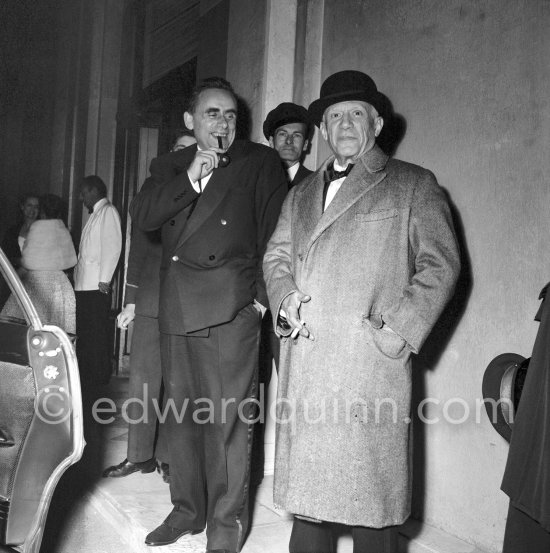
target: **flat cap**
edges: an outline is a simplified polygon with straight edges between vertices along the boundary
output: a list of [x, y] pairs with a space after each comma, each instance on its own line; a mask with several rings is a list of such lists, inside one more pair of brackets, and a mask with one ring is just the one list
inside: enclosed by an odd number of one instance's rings
[[273, 136], [277, 128], [290, 123], [303, 123], [307, 125], [307, 135], [309, 136], [312, 124], [308, 111], [302, 106], [288, 102], [280, 104], [275, 108], [269, 112], [263, 124], [263, 130], [264, 136], [268, 139]]

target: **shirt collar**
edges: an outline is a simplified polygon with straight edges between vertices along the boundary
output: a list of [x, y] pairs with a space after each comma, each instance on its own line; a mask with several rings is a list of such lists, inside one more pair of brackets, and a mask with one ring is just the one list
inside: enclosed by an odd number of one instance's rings
[[95, 203], [92, 208], [92, 213], [94, 213], [101, 207], [107, 203], [108, 203], [108, 199], [106, 198], [102, 198]]
[[290, 167], [286, 169], [288, 177], [290, 182], [294, 179], [298, 170], [300, 166], [300, 162], [296, 162], [295, 164]]

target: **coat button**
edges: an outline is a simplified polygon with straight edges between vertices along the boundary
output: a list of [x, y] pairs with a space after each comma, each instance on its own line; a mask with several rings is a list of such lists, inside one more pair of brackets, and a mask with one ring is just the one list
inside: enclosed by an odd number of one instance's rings
[[209, 258], [209, 260], [213, 260], [215, 259], [215, 255], [210, 255]]
[[220, 219], [222, 220], [220, 221], [222, 225], [226, 225], [227, 223], [228, 222], [224, 219]]
[[170, 225], [173, 226], [175, 225], [175, 220], [173, 219], [171, 220], [170, 221]]
[[175, 255], [172, 257], [172, 261], [176, 262], [179, 261], [179, 256]]

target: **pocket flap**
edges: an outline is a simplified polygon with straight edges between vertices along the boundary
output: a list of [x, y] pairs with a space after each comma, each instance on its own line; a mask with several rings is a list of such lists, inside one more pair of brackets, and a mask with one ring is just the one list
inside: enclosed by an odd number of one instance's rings
[[357, 213], [355, 216], [356, 220], [362, 222], [369, 222], [382, 220], [397, 217], [398, 213], [398, 209], [391, 209], [372, 211], [368, 213]]

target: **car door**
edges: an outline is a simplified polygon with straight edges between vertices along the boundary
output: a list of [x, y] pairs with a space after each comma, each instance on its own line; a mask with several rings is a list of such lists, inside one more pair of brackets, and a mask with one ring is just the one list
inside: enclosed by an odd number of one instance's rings
[[21, 310], [21, 318], [3, 316], [0, 311], [0, 551], [14, 551], [13, 546], [26, 553], [38, 553], [50, 502], [56, 486], [65, 470], [80, 459], [84, 446], [82, 422], [82, 405], [78, 367], [73, 345], [67, 334], [58, 327], [43, 324], [21, 282], [4, 254], [0, 249], [0, 277], [17, 299]]

